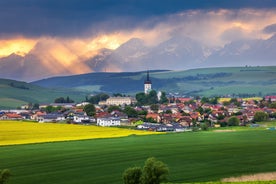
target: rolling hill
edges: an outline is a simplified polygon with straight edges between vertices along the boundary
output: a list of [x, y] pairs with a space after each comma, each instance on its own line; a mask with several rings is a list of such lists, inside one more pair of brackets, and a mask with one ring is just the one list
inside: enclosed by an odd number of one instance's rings
[[[213, 68], [206, 68], [181, 71], [156, 70], [150, 72], [151, 79], [153, 84], [153, 89], [160, 90], [170, 93], [189, 96], [193, 96], [200, 95], [204, 96], [239, 95], [252, 95], [261, 96], [271, 94], [275, 94], [276, 86], [276, 66], [268, 66], [266, 67], [235, 67]], [[61, 77], [56, 77], [37, 81], [32, 83], [43, 87], [60, 88], [60, 87], [70, 89], [78, 90], [84, 92], [102, 92], [113, 93], [134, 94], [143, 91], [143, 83], [147, 72], [125, 72], [123, 73], [89, 73], [89, 74]]]
[[52, 103], [56, 98], [61, 97], [65, 97], [70, 96], [71, 99], [79, 101], [80, 100], [84, 100], [85, 98], [85, 94], [72, 90], [64, 89], [58, 88], [60, 89], [47, 88], [41, 87], [36, 85], [18, 81], [6, 79], [0, 79], [0, 109], [4, 109], [15, 108], [25, 104], [32, 103]]
[[[244, 97], [251, 96], [255, 96], [276, 95], [276, 66], [256, 67], [247, 67], [231, 67], [194, 69], [182, 71], [156, 70], [150, 72], [150, 76], [152, 83], [152, 88], [157, 91], [164, 91], [168, 94], [180, 96], [227, 96], [227, 95]], [[60, 77], [55, 77], [41, 80], [30, 83], [4, 79], [0, 79], [0, 108], [14, 108], [30, 102], [43, 104], [52, 102], [59, 97], [69, 97], [77, 102], [83, 101], [87, 95], [103, 92], [108, 94], [119, 93], [130, 95], [134, 95], [139, 92], [143, 92], [143, 85], [146, 75], [144, 70], [139, 72], [106, 73], [102, 72]]]

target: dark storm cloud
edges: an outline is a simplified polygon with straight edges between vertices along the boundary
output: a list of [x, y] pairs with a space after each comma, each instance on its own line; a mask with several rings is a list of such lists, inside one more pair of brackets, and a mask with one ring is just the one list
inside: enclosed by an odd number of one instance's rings
[[266, 33], [271, 34], [272, 33], [276, 33], [276, 24], [271, 24], [273, 25], [270, 25], [264, 28], [263, 32]]
[[241, 0], [237, 1], [223, 0], [142, 0], [0, 0], [0, 36], [4, 37], [16, 35], [22, 35], [32, 37], [45, 35], [52, 36], [77, 36], [92, 31], [92, 33], [102, 32], [106, 32], [123, 29], [130, 29], [138, 27], [146, 20], [153, 19], [152, 23], [146, 24], [142, 26], [152, 26], [163, 19], [154, 19], [155, 17], [162, 16], [187, 10], [194, 9], [216, 9], [223, 8], [227, 9], [248, 8], [276, 8], [276, 0]]

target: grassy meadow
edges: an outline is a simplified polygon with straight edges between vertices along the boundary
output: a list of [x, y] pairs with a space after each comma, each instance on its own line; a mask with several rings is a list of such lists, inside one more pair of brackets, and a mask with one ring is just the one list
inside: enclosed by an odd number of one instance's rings
[[[100, 139], [93, 139], [33, 144], [12, 145], [0, 146], [0, 168], [8, 168], [12, 171], [11, 184], [28, 184], [32, 183], [55, 184], [86, 184], [90, 183], [105, 184], [107, 183], [118, 184], [122, 183], [121, 175], [126, 168], [136, 166], [142, 166], [147, 158], [153, 156], [167, 164], [170, 170], [169, 182], [174, 183], [204, 183], [212, 181], [219, 181], [223, 178], [246, 174], [268, 172], [276, 171], [276, 159], [275, 155], [276, 149], [276, 132], [259, 128], [246, 130], [233, 129], [232, 131], [213, 132], [215, 131], [160, 134], [138, 136], [138, 134], [124, 137]], [[43, 133], [30, 128], [29, 133], [26, 129], [22, 134], [36, 135]], [[9, 130], [10, 139], [17, 137], [18, 131]], [[82, 127], [89, 129], [88, 125]], [[105, 130], [105, 135], [109, 132]], [[0, 141], [5, 141], [2, 137]], [[21, 123], [28, 126], [27, 123]]]
[[43, 104], [44, 103], [50, 103], [54, 102], [55, 99], [59, 97], [65, 97], [70, 96], [70, 98], [75, 100], [78, 101], [82, 101], [84, 100], [87, 93], [81, 92], [78, 90], [64, 89], [58, 88], [60, 89], [52, 88], [45, 88], [28, 83], [24, 82], [11, 80], [7, 79], [0, 79], [0, 109], [9, 109], [19, 107], [22, 105], [30, 103], [30, 102]]

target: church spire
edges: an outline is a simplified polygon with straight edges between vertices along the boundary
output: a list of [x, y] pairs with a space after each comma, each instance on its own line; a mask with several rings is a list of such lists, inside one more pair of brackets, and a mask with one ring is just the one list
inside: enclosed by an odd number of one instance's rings
[[150, 82], [151, 84], [151, 81], [149, 77], [149, 71], [147, 71], [147, 77], [145, 82], [149, 82], [148, 83]]

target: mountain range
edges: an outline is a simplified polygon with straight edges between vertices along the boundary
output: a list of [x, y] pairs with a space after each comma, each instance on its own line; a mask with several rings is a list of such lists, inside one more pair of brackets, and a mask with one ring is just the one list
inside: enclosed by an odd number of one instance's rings
[[111, 72], [120, 72], [127, 71], [129, 72], [147, 70], [183, 70], [196, 68], [211, 67], [238, 66], [260, 66], [268, 66], [275, 62], [276, 56], [275, 47], [276, 49], [276, 34], [268, 39], [240, 40], [229, 43], [220, 48], [213, 48], [206, 46], [191, 38], [177, 35], [155, 46], [149, 46], [145, 44], [144, 40], [137, 38], [132, 38], [114, 50], [103, 48], [99, 50], [97, 55], [83, 60], [76, 60], [72, 62], [61, 61], [54, 57], [53, 52], [44, 51], [46, 46], [42, 43], [37, 43], [33, 49], [24, 56], [13, 54], [6, 57], [0, 58], [0, 78], [4, 78], [30, 82], [31, 81], [57, 76], [65, 76], [84, 73], [108, 71]]

